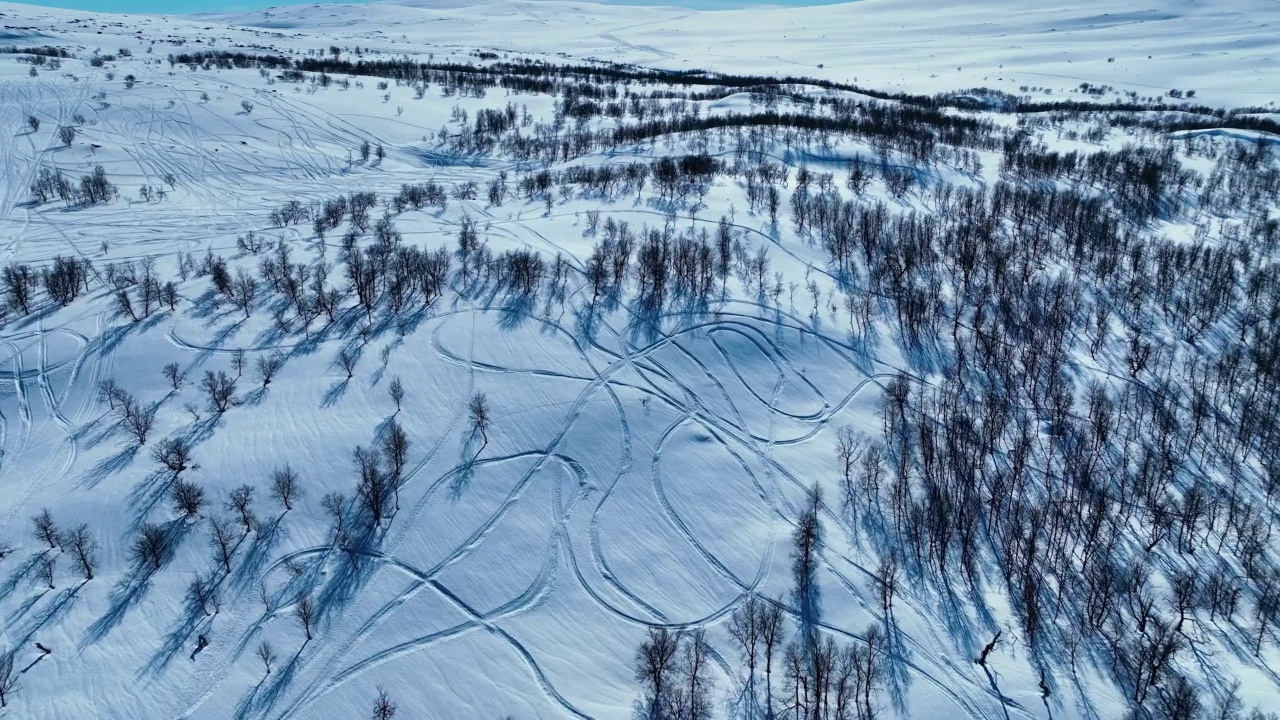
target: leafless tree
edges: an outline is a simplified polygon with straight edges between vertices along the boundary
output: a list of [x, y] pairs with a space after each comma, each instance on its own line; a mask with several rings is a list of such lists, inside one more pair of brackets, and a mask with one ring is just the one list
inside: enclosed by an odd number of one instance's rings
[[69, 148], [72, 144], [76, 136], [76, 131], [73, 126], [66, 125], [58, 127], [58, 137], [65, 147]]
[[899, 580], [898, 576], [899, 570], [896, 556], [892, 553], [886, 553], [881, 559], [876, 578], [881, 606], [884, 616], [885, 624], [889, 623], [892, 616], [893, 599], [897, 591]]
[[869, 720], [875, 716], [875, 692], [881, 682], [886, 648], [885, 636], [879, 625], [872, 623], [864, 633], [863, 643], [853, 646], [853, 656], [856, 667], [855, 675], [857, 681], [859, 717]]
[[257, 522], [252, 509], [252, 500], [254, 488], [246, 483], [232, 490], [227, 502], [227, 509], [236, 513], [246, 535], [253, 530]]
[[99, 395], [99, 399], [107, 401], [109, 405], [109, 409], [114, 411], [121, 400], [128, 397], [128, 393], [112, 378], [108, 378], [100, 382], [98, 387]]
[[283, 366], [285, 359], [283, 354], [278, 351], [274, 351], [265, 356], [259, 356], [256, 363], [257, 369], [262, 379], [264, 389], [268, 386], [273, 378]]
[[359, 479], [357, 488], [358, 494], [365, 508], [369, 513], [371, 522], [375, 528], [380, 525], [385, 514], [388, 485], [388, 477], [379, 466], [377, 449], [368, 451], [361, 447], [357, 447], [353, 454], [359, 473]]
[[101, 391], [108, 394], [109, 402], [113, 403], [114, 409], [118, 416], [122, 427], [135, 438], [140, 446], [144, 445], [154, 425], [155, 417], [158, 409], [157, 405], [143, 405], [122, 389], [112, 383], [111, 387], [105, 388]]
[[729, 632], [731, 637], [739, 647], [743, 660], [747, 666], [747, 680], [746, 689], [749, 715], [757, 712], [756, 704], [759, 700], [756, 688], [757, 667], [760, 655], [762, 614], [764, 604], [757, 595], [753, 594], [731, 614]]
[[159, 442], [152, 452], [152, 458], [161, 464], [176, 477], [192, 466], [191, 445], [185, 438], [175, 437], [165, 439]]
[[839, 470], [841, 474], [842, 504], [847, 513], [856, 506], [858, 497], [854, 470], [868, 444], [867, 438], [849, 426], [843, 426], [837, 432], [837, 443], [836, 450]]
[[640, 645], [635, 658], [637, 679], [641, 682], [644, 688], [643, 713], [648, 720], [664, 720], [667, 716], [664, 710], [671, 688], [679, 644], [679, 635], [663, 627], [650, 627], [646, 638]]
[[822, 535], [819, 513], [822, 501], [821, 488], [815, 484], [810, 491], [808, 501], [799, 518], [793, 534], [792, 565], [794, 584], [793, 594], [798, 608], [803, 641], [810, 646], [805, 649], [812, 650], [812, 643], [816, 641], [816, 625], [819, 619], [819, 588], [817, 583], [818, 553], [822, 543]]
[[324, 495], [321, 501], [322, 506], [324, 510], [334, 517], [338, 535], [341, 535], [343, 528], [343, 524], [347, 501], [346, 497], [342, 494], [337, 492], [331, 492]]
[[271, 644], [264, 639], [258, 646], [256, 653], [258, 657], [263, 663], [266, 675], [270, 675], [272, 663], [278, 658]]
[[15, 652], [11, 650], [0, 654], [0, 708], [7, 707], [7, 700], [19, 689], [18, 678], [14, 673], [14, 660]]
[[32, 291], [36, 286], [38, 279], [27, 264], [13, 263], [3, 269], [3, 282], [6, 296], [10, 308], [20, 309], [23, 315], [29, 314], [32, 300]]
[[257, 293], [257, 280], [242, 269], [238, 269], [232, 288], [232, 303], [244, 313], [245, 318], [250, 317], [251, 310]]
[[180, 479], [173, 483], [171, 494], [171, 499], [175, 510], [184, 516], [190, 518], [198, 516], [205, 503], [203, 488], [196, 483]]
[[772, 673], [775, 657], [783, 639], [784, 627], [784, 619], [781, 600], [773, 600], [762, 603], [759, 622], [760, 641], [765, 665], [765, 690], [766, 694], [765, 717], [774, 717], [772, 690]]
[[391, 720], [396, 715], [397, 709], [397, 705], [391, 699], [388, 693], [382, 687], [378, 687], [378, 696], [375, 702], [372, 716], [374, 720]]
[[712, 652], [706, 637], [706, 629], [699, 628], [685, 633], [679, 669], [681, 673], [680, 701], [678, 707], [684, 708], [680, 716], [692, 720], [710, 720], [712, 712], [712, 702], [713, 682], [707, 668]]
[[272, 497], [283, 505], [286, 511], [293, 509], [294, 502], [303, 494], [298, 482], [298, 475], [288, 463], [285, 466], [275, 469], [272, 475]]
[[206, 372], [200, 388], [206, 393], [211, 407], [220, 414], [224, 413], [233, 404], [233, 397], [236, 387], [235, 381], [222, 371], [215, 372], [210, 370]]
[[56, 589], [55, 579], [56, 571], [56, 556], [45, 556], [42, 560], [39, 566], [40, 577], [44, 582], [48, 589]]
[[394, 376], [389, 385], [389, 393], [396, 407], [398, 413], [401, 409], [402, 403], [405, 397], [405, 390], [401, 380], [398, 376]]
[[214, 551], [216, 558], [223, 567], [224, 571], [229, 574], [231, 570], [231, 559], [234, 554], [237, 541], [233, 533], [231, 521], [225, 517], [215, 516], [210, 519], [210, 546]]
[[346, 372], [346, 377], [348, 380], [352, 378], [357, 359], [356, 355], [350, 348], [344, 347], [339, 352], [337, 356], [337, 362], [341, 369]]
[[295, 606], [294, 611], [295, 616], [303, 628], [307, 643], [312, 639], [312, 630], [316, 619], [317, 609], [314, 601], [310, 595], [302, 595]]
[[469, 412], [472, 431], [480, 433], [487, 446], [487, 431], [491, 422], [491, 414], [490, 407], [485, 394], [478, 392], [473, 395], [469, 404]]
[[389, 479], [395, 497], [396, 509], [399, 510], [399, 488], [403, 479], [403, 473], [406, 462], [408, 449], [411, 444], [405, 432], [398, 422], [392, 420], [382, 440], [382, 451], [389, 465], [390, 475]]
[[152, 523], [144, 523], [140, 526], [132, 547], [132, 554], [135, 561], [140, 565], [150, 565], [153, 570], [158, 570], [167, 558], [170, 550], [168, 537], [162, 526]]
[[242, 349], [236, 349], [232, 354], [231, 360], [233, 369], [236, 373], [236, 380], [241, 377], [246, 366], [246, 352]]
[[177, 362], [166, 364], [163, 370], [165, 378], [169, 381], [173, 390], [179, 390], [181, 386], [184, 376]]
[[50, 549], [58, 548], [59, 532], [50, 510], [44, 507], [38, 514], [32, 517], [33, 531], [34, 536], [39, 540], [48, 544]]
[[62, 534], [61, 545], [72, 554], [85, 580], [92, 580], [97, 566], [97, 553], [99, 546], [89, 532], [87, 524], [82, 524]]

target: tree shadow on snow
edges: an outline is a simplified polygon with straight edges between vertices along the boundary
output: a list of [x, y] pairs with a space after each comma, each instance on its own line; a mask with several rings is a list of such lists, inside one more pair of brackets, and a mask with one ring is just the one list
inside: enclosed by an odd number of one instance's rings
[[275, 669], [248, 693], [237, 706], [234, 717], [237, 720], [245, 720], [249, 718], [267, 716], [294, 680], [301, 662], [301, 655], [306, 646], [305, 642], [287, 663]]
[[118, 451], [94, 464], [82, 477], [78, 484], [79, 489], [90, 489], [96, 486], [109, 477], [124, 470], [131, 464], [141, 448], [135, 443], [129, 443]]
[[449, 483], [449, 499], [455, 503], [460, 500], [471, 483], [474, 477], [477, 461], [484, 448], [484, 444], [479, 434], [471, 430], [464, 430], [459, 462], [452, 472], [453, 476]]
[[255, 536], [248, 550], [233, 571], [230, 579], [232, 588], [238, 592], [242, 592], [248, 589], [250, 585], [260, 578], [262, 570], [270, 558], [271, 551], [279, 544], [282, 532], [280, 526], [285, 514], [281, 513], [264, 529], [261, 524], [255, 532]]
[[79, 591], [87, 581], [82, 581], [72, 587], [68, 587], [57, 593], [52, 601], [42, 610], [33, 617], [31, 622], [25, 626], [22, 637], [18, 640], [17, 645], [25, 645], [32, 641], [36, 633], [46, 627], [57, 624], [69, 614], [79, 596]]
[[349, 379], [345, 378], [333, 384], [324, 394], [321, 403], [321, 408], [329, 408], [335, 405], [345, 394], [349, 385]]
[[528, 294], [515, 293], [508, 296], [507, 300], [498, 309], [498, 324], [501, 329], [510, 331], [517, 329], [527, 322], [534, 308], [536, 298], [532, 293]]
[[39, 566], [47, 550], [32, 555], [26, 562], [13, 571], [0, 588], [0, 597], [4, 598], [11, 597], [24, 581], [34, 582], [33, 576]]
[[151, 577], [155, 569], [151, 565], [137, 567], [114, 585], [107, 598], [108, 606], [106, 611], [88, 627], [80, 643], [80, 649], [84, 650], [102, 640], [121, 623], [128, 612], [142, 601], [151, 586]]
[[[189, 594], [185, 599], [182, 613], [173, 623], [169, 631], [165, 634], [163, 642], [147, 663], [137, 672], [136, 677], [140, 679], [145, 676], [158, 677], [169, 665], [175, 657], [191, 643], [192, 637], [198, 634], [201, 626], [211, 626], [214, 615], [207, 614], [206, 609]], [[204, 579], [208, 584], [213, 585], [212, 580]]]
[[[107, 598], [108, 606], [105, 612], [88, 627], [80, 643], [80, 649], [84, 650], [102, 640], [122, 622], [129, 611], [141, 603], [151, 586], [151, 578], [158, 568], [149, 563], [135, 563], [133, 571], [119, 580], [110, 591]], [[165, 548], [165, 556], [159, 564], [163, 565], [174, 556], [190, 528], [185, 521], [176, 520], [166, 523], [163, 528], [166, 539]]]

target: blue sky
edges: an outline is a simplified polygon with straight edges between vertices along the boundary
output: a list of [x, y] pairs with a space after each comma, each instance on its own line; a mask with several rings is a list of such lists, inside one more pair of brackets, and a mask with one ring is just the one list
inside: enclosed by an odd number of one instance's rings
[[[140, 12], [177, 14], [242, 10], [248, 10], [290, 4], [310, 4], [297, 0], [15, 0], [32, 4], [83, 10], [111, 12]], [[718, 9], [747, 6], [756, 4], [795, 5], [825, 4], [843, 0], [768, 0], [764, 2], [754, 2], [750, 0], [596, 0], [618, 4], [671, 5], [709, 9]], [[336, 0], [346, 2], [357, 2], [360, 0]]]

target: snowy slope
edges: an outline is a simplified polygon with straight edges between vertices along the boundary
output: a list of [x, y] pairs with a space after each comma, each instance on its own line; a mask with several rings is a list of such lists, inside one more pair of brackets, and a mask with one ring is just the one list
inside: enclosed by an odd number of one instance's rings
[[[909, 361], [889, 337], [872, 350], [850, 338], [823, 249], [751, 212], [741, 185], [720, 180], [695, 213], [646, 198], [484, 201], [484, 183], [531, 170], [503, 152], [454, 156], [438, 142], [440, 128], [458, 129], [455, 107], [475, 113], [514, 102], [542, 122], [556, 113], [548, 95], [445, 96], [363, 76], [324, 88], [275, 81], [255, 70], [194, 70], [164, 61], [170, 53], [221, 49], [302, 55], [334, 46], [465, 61], [475, 49], [552, 60], [597, 58], [652, 67], [803, 76], [922, 93], [984, 87], [1067, 100], [1082, 81], [1154, 97], [1176, 87], [1213, 106], [1270, 106], [1280, 90], [1278, 15], [1268, 2], [1174, 0], [1157, 9], [1126, 9], [1104, 0], [1033, 9], [1004, 0], [965, 7], [929, 0], [867, 0], [849, 5], [707, 12], [555, 2], [418, 2], [284, 7], [231, 16], [111, 16], [0, 3], [1, 45], [63, 45], [77, 55], [55, 71], [0, 55], [0, 262], [48, 266], [56, 255], [91, 260], [89, 292], [65, 308], [42, 299], [31, 314], [10, 312], [0, 333], [0, 538], [17, 548], [0, 563], [0, 650], [15, 649], [20, 685], [0, 718], [362, 718], [380, 686], [394, 694], [403, 718], [630, 718], [637, 693], [632, 656], [647, 627], [710, 628], [718, 681], [717, 716], [729, 715], [743, 688], [724, 623], [749, 593], [785, 599], [791, 591], [790, 533], [815, 481], [834, 491], [836, 428], [879, 433], [882, 385]], [[183, 257], [217, 254], [252, 274], [263, 259], [236, 246], [250, 230], [287, 244], [300, 261], [339, 263], [342, 230], [317, 239], [308, 224], [274, 228], [268, 215], [291, 199], [314, 204], [348, 192], [376, 192], [383, 199], [428, 178], [447, 186], [478, 180], [480, 196], [394, 217], [406, 245], [453, 248], [464, 217], [475, 219], [493, 252], [531, 248], [572, 267], [567, 301], [513, 306], [493, 288], [450, 289], [427, 313], [370, 324], [350, 299], [336, 322], [280, 328], [265, 282], [250, 316], [215, 298], [207, 277], [178, 277]], [[1092, 670], [1059, 682], [1052, 699], [1042, 699], [1031, 655], [1015, 641], [1000, 647], [999, 687], [972, 659], [996, 627], [1016, 635], [1007, 597], [993, 589], [982, 612], [922, 585], [904, 588], [897, 606], [905, 680], [882, 710], [895, 717], [1114, 718], [1125, 712], [1124, 697]], [[584, 268], [600, 233], [587, 228], [589, 210], [640, 226], [715, 229], [723, 214], [752, 253], [763, 247], [791, 290], [770, 301], [730, 278], [728, 298], [709, 313], [648, 328], [622, 307], [583, 330]], [[183, 436], [195, 444], [188, 478], [203, 486], [214, 516], [237, 485], [254, 485], [258, 528], [244, 535], [215, 613], [187, 601], [190, 583], [215, 571], [205, 519], [181, 519], [169, 509], [167, 478], [150, 454], [162, 439]], [[395, 517], [356, 551], [341, 550], [320, 498], [356, 486], [352, 449], [377, 445], [394, 419], [412, 440]], [[844, 535], [836, 502], [830, 502], [821, 578], [827, 631], [850, 640], [879, 617], [872, 536]], [[119, 317], [105, 267], [151, 258], [182, 300], [135, 323]], [[86, 522], [101, 545], [99, 573], [83, 583], [69, 554], [59, 553], [53, 589], [40, 578], [44, 554], [29, 519], [46, 506], [64, 529]], [[116, 201], [85, 209], [27, 202], [42, 167], [77, 178], [98, 164], [121, 190]], [[1259, 659], [1206, 640], [1207, 664], [1242, 680], [1245, 701], [1266, 708], [1280, 704], [1272, 647]], [[159, 403], [154, 430], [139, 449], [118, 426], [100, 384], [110, 378], [145, 403]], [[161, 571], [138, 573], [128, 554], [142, 523], [162, 523], [176, 545]], [[222, 416], [208, 409], [198, 383], [207, 370], [231, 372], [239, 350], [248, 356], [235, 405]], [[871, 150], [843, 140], [825, 149], [770, 146], [774, 158], [842, 174], [845, 159]], [[271, 471], [287, 463], [299, 472], [305, 495], [288, 511], [269, 497]], [[932, 167], [937, 178], [992, 182], [1000, 153], [984, 152], [979, 172]], [[490, 399], [493, 424], [481, 438], [469, 426], [468, 401], [480, 391]], [[299, 595], [311, 592], [320, 609], [317, 629], [308, 641], [295, 616]], [[749, 111], [759, 102], [745, 93], [703, 102], [705, 114]], [[659, 142], [619, 149], [618, 160], [679, 153]], [[265, 387], [252, 364], [279, 351], [286, 362]], [[280, 656], [268, 674], [253, 653], [266, 639]], [[364, 141], [387, 150], [382, 161], [353, 156]], [[408, 392], [398, 412], [387, 391], [398, 376]], [[160, 374], [176, 362], [187, 379], [176, 389]], [[346, 348], [357, 355], [350, 378], [337, 357]], [[70, 145], [56, 137], [59, 126], [78, 128]], [[141, 187], [165, 189], [165, 199], [143, 199]], [[132, 52], [95, 67], [89, 57]], [[712, 144], [711, 153], [731, 159], [732, 146]], [[616, 159], [598, 152], [577, 165]]]
[[1221, 105], [1264, 105], [1276, 101], [1280, 20], [1271, 4], [1254, 0], [1176, 0], [1153, 6], [1121, 7], [1108, 0], [1087, 0], [1060, 6], [1035, 6], [1020, 2], [940, 3], [935, 0], [872, 0], [805, 8], [758, 8], [719, 11], [599, 5], [536, 0], [532, 2], [487, 2], [465, 6], [427, 1], [348, 8], [329, 5], [288, 7], [230, 16], [209, 16], [223, 21], [304, 34], [313, 29], [329, 30], [391, 52], [421, 44], [567, 54], [677, 69], [698, 68], [737, 72], [809, 76], [917, 92], [936, 92], [983, 86], [1014, 92], [1021, 86], [1045, 87], [1060, 97], [1083, 82], [1156, 96], [1172, 88], [1197, 90], [1201, 98]]

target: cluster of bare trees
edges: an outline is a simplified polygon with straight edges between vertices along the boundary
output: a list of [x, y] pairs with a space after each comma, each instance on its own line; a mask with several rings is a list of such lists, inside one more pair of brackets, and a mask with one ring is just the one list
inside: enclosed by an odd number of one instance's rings
[[12, 263], [4, 267], [0, 280], [3, 284], [4, 308], [26, 315], [30, 313], [36, 301], [36, 292], [42, 286], [50, 299], [65, 307], [89, 289], [89, 276], [94, 271], [89, 260], [56, 256], [51, 266], [35, 269], [25, 263]]
[[[793, 580], [792, 604], [749, 593], [731, 615], [726, 630], [742, 664], [732, 670], [743, 674], [742, 693], [731, 702], [732, 713], [749, 718], [788, 718], [820, 720], [870, 720], [878, 715], [880, 693], [889, 659], [889, 641], [880, 623], [871, 623], [861, 637], [843, 645], [819, 627], [816, 580], [818, 557], [822, 540], [820, 513], [823, 498], [815, 488], [801, 512], [792, 538]], [[660, 625], [649, 629], [635, 656], [636, 676], [643, 690], [636, 713], [651, 720], [696, 720], [714, 716], [714, 680], [708, 674], [707, 659], [713, 652], [705, 630], [674, 631]], [[897, 569], [882, 566], [882, 597], [886, 623], [890, 617]]]
[[434, 181], [429, 181], [421, 184], [404, 184], [397, 195], [392, 198], [391, 206], [396, 213], [401, 213], [409, 209], [420, 210], [426, 207], [433, 207], [441, 211], [447, 208], [448, 196], [445, 188]]
[[40, 512], [32, 517], [32, 536], [45, 547], [40, 552], [36, 568], [39, 577], [49, 589], [56, 589], [56, 562], [60, 555], [68, 556], [75, 571], [80, 574], [84, 582], [92, 581], [98, 568], [98, 554], [100, 547], [90, 532], [87, 523], [63, 530], [59, 528], [50, 510], [44, 507]]
[[[99, 165], [94, 167], [90, 174], [81, 177], [78, 183], [74, 183], [56, 169], [42, 168], [31, 185], [30, 190], [33, 202], [43, 204], [57, 198], [69, 206], [77, 205], [90, 206], [109, 202], [118, 196], [118, 190], [109, 180], [103, 167]], [[69, 146], [74, 137], [74, 128], [68, 126], [60, 129], [60, 134], [65, 145]]]
[[100, 382], [99, 394], [102, 399], [107, 401], [110, 409], [116, 416], [121, 426], [140, 446], [145, 445], [155, 422], [158, 404], [154, 403], [147, 404], [140, 401], [116, 383], [112, 377]]
[[[1258, 146], [1196, 147], [1242, 177], [1206, 179], [1183, 165], [1171, 144], [1088, 154], [1055, 154], [1023, 138], [1005, 143], [1000, 182], [984, 189], [933, 182], [926, 195], [937, 211], [927, 214], [844, 197], [833, 177], [798, 177], [791, 208], [797, 231], [820, 241], [849, 297], [850, 329], [863, 336], [878, 319], [895, 330], [910, 360], [943, 351], [943, 378], [927, 385], [904, 373], [884, 385], [882, 438], [840, 432], [836, 458], [846, 516], [892, 528], [903, 562], [923, 576], [978, 582], [985, 559], [993, 560], [1003, 576], [1029, 644], [1066, 647], [1069, 663], [1101, 655], [1136, 707], [1165, 707], [1169, 717], [1193, 717], [1194, 685], [1182, 674], [1191, 631], [1239, 635], [1256, 653], [1273, 634], [1277, 618], [1276, 564], [1269, 504], [1280, 486], [1280, 470], [1271, 462], [1280, 434], [1257, 419], [1280, 403], [1274, 314], [1280, 303], [1276, 266], [1277, 223], [1263, 219], [1280, 198], [1280, 174], [1274, 154]], [[1196, 236], [1177, 243], [1155, 236], [1148, 224], [1156, 217], [1194, 221]], [[866, 162], [851, 165], [847, 187], [858, 195], [872, 180]], [[1116, 371], [1110, 376], [1081, 366], [1080, 357]], [[1203, 210], [1234, 212], [1235, 220], [1208, 217]], [[1103, 197], [1081, 191], [1086, 184], [1108, 188]], [[875, 297], [884, 317], [858, 296]]]
[[640, 716], [650, 720], [707, 720], [712, 717], [714, 684], [709, 665], [711, 652], [704, 630], [674, 632], [664, 627], [650, 628], [647, 637], [637, 650], [635, 659], [637, 680], [642, 684], [643, 692], [637, 711]]
[[136, 267], [132, 260], [121, 263], [109, 263], [105, 269], [105, 279], [113, 290], [117, 315], [135, 322], [149, 318], [153, 312], [161, 311], [167, 306], [171, 312], [176, 310], [178, 300], [177, 285], [172, 281], [161, 282], [155, 270], [155, 258], [147, 257]]
[[[377, 446], [369, 448], [359, 446], [352, 452], [358, 475], [355, 491], [356, 507], [364, 513], [371, 529], [379, 529], [390, 514], [400, 508], [400, 490], [406, 478], [408, 452], [412, 444], [402, 426], [394, 419], [388, 423]], [[349, 504], [345, 496], [337, 492], [324, 495], [322, 506], [335, 520], [335, 540], [340, 546], [347, 547], [351, 529], [346, 522]]]

